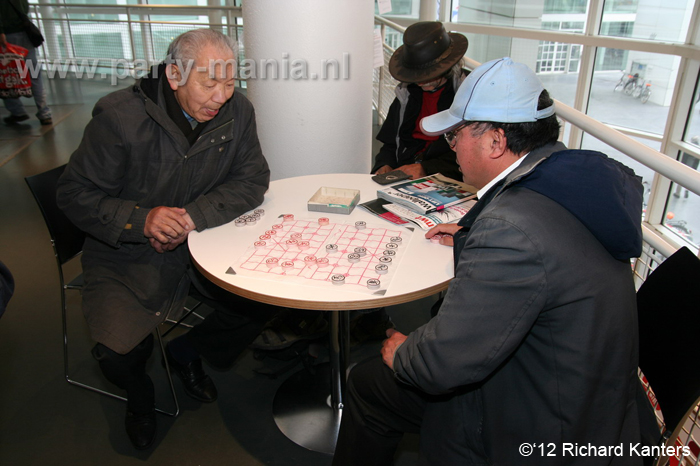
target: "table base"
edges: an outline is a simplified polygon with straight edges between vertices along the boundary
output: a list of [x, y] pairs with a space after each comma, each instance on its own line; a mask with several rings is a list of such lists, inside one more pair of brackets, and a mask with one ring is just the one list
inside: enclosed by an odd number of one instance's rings
[[314, 366], [315, 374], [305, 369], [294, 374], [280, 386], [275, 396], [273, 404], [273, 413], [276, 424], [282, 433], [297, 444], [310, 450], [330, 454], [334, 454], [343, 409], [335, 409], [331, 407], [330, 395], [331, 391], [331, 366], [325, 363]]

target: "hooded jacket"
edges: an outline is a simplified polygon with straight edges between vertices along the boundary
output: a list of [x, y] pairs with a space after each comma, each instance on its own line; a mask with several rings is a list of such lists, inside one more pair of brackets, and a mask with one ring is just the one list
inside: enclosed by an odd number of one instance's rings
[[[630, 452], [630, 446], [640, 442], [636, 403], [638, 340], [635, 291], [629, 259], [641, 253], [642, 184], [631, 170], [597, 152], [568, 150], [559, 142], [530, 152], [520, 166], [485, 194], [459, 224], [464, 228], [455, 235], [455, 277], [436, 316], [411, 334], [395, 353], [394, 369], [398, 379], [436, 397], [427, 407], [421, 432], [421, 452], [426, 463], [437, 465], [631, 465], [641, 464], [641, 458]], [[565, 447], [575, 445], [622, 448], [622, 457], [612, 453], [588, 455], [566, 453]], [[525, 456], [519, 448], [525, 443], [536, 446]]]
[[270, 173], [258, 140], [253, 106], [238, 91], [220, 108], [219, 113], [194, 135], [182, 114], [168, 112], [167, 86], [162, 68], [153, 68], [151, 74], [130, 87], [110, 94], [98, 101], [79, 147], [73, 154], [58, 186], [58, 204], [72, 222], [87, 233], [82, 259], [84, 276], [83, 307], [93, 339], [122, 354], [131, 350], [171, 313], [181, 313], [188, 291], [190, 260], [186, 242], [172, 251], [160, 254], [153, 249], [144, 235], [145, 222], [150, 209], [158, 206], [185, 207], [199, 231], [226, 223], [261, 204], [268, 186]]

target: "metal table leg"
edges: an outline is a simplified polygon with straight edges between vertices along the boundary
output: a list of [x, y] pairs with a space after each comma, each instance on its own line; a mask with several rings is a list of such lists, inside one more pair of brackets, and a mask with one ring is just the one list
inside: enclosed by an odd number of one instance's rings
[[315, 373], [305, 370], [295, 373], [281, 385], [275, 396], [273, 404], [273, 413], [275, 421], [281, 431], [291, 440], [299, 445], [311, 450], [330, 454], [334, 454], [342, 413], [349, 353], [349, 311], [330, 311], [331, 323], [329, 333], [329, 363], [315, 366]]

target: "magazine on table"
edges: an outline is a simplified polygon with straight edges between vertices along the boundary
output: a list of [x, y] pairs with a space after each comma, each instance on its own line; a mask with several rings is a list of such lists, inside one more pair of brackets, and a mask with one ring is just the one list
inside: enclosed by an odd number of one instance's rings
[[378, 197], [389, 201], [393, 203], [402, 205], [420, 214], [426, 214], [442, 210], [468, 201], [475, 198], [476, 189], [462, 182], [457, 181], [439, 174], [434, 174], [414, 180], [399, 183], [387, 188], [379, 189], [377, 193]]
[[428, 230], [441, 223], [453, 223], [459, 221], [473, 206], [476, 202], [476, 199], [472, 199], [465, 202], [434, 212], [423, 215], [398, 204], [389, 203], [384, 206], [385, 209], [404, 220], [407, 220], [424, 230]]

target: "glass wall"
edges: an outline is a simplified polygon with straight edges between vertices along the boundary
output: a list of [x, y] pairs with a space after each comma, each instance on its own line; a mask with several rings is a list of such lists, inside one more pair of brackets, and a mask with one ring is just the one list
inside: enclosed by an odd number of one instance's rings
[[[661, 150], [680, 69], [683, 64], [682, 59], [671, 51], [666, 54], [643, 51], [643, 44], [595, 49], [591, 76], [580, 76], [584, 46], [580, 44], [545, 40], [536, 41], [514, 37], [466, 34], [470, 42], [467, 55], [480, 62], [504, 56], [510, 56], [532, 67], [555, 99], [575, 108], [602, 122], [618, 128], [655, 150]], [[683, 0], [660, 2], [648, 0], [618, 0], [604, 2], [601, 23], [587, 28], [588, 0], [507, 0], [496, 3], [487, 1], [455, 0], [459, 5], [458, 22], [580, 34], [592, 29], [602, 36], [674, 43], [686, 43], [694, 2]], [[700, 236], [700, 196], [672, 184], [668, 192], [653, 193], [654, 201], [665, 206], [663, 218], [654, 219], [682, 244], [689, 242], [697, 248]], [[672, 156], [697, 171], [700, 155], [700, 93], [696, 93], [682, 138], [691, 148]], [[653, 184], [655, 172], [590, 136], [585, 136], [581, 143], [583, 148], [602, 151], [631, 167], [643, 178], [648, 199]], [[582, 83], [589, 83], [590, 91], [587, 97], [576, 105], [575, 96]], [[570, 125], [565, 125], [564, 141], [568, 142]]]

